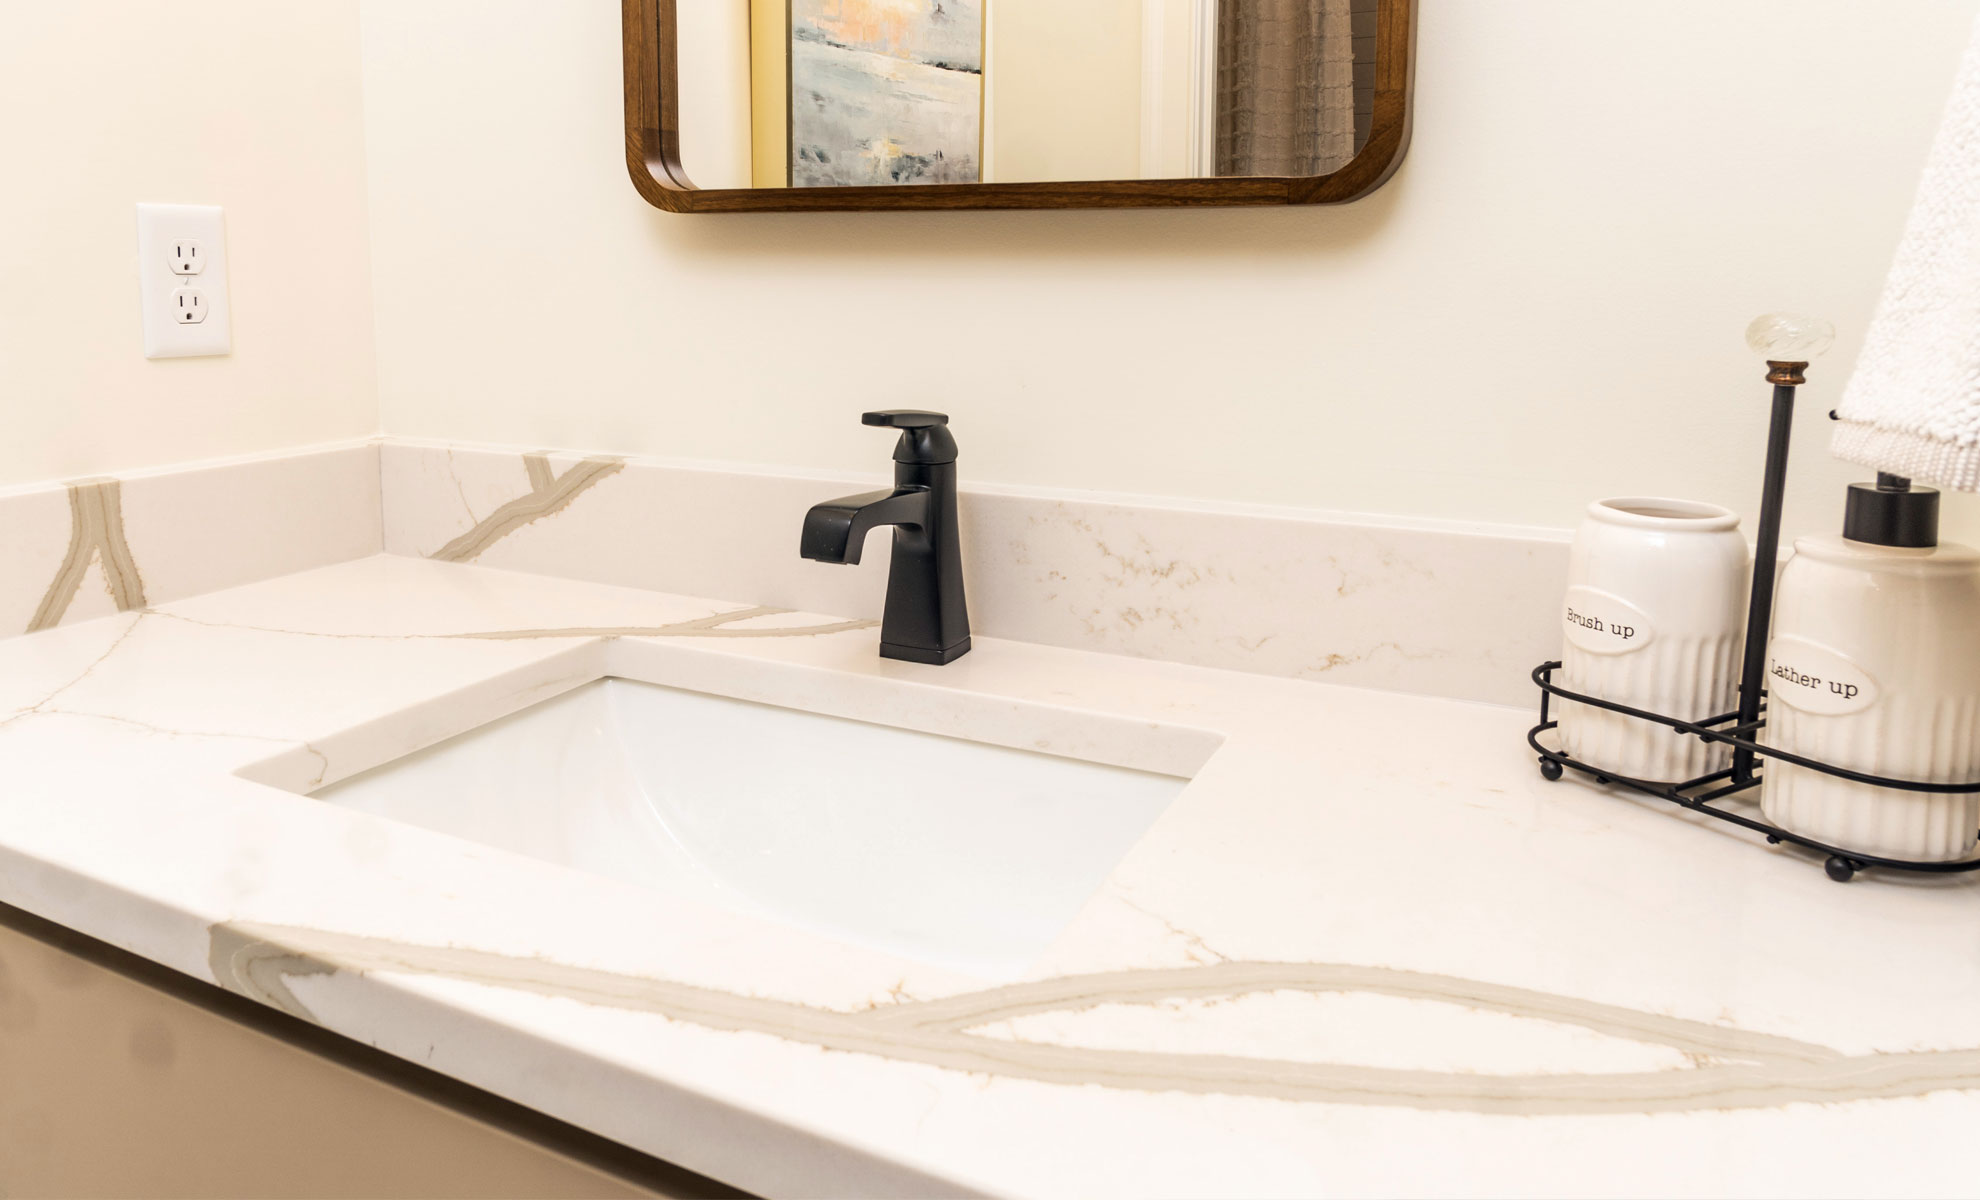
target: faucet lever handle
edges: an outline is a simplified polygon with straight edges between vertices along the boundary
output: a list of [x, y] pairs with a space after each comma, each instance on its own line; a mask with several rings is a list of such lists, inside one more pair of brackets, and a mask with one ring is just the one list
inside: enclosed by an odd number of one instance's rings
[[865, 413], [862, 418], [864, 425], [898, 429], [902, 431], [893, 456], [896, 463], [933, 466], [954, 463], [957, 457], [957, 444], [947, 428], [949, 419], [948, 414], [916, 410], [886, 410]]
[[950, 422], [947, 414], [920, 410], [884, 410], [864, 413], [862, 418], [863, 424], [868, 426], [907, 429], [922, 429], [946, 425]]

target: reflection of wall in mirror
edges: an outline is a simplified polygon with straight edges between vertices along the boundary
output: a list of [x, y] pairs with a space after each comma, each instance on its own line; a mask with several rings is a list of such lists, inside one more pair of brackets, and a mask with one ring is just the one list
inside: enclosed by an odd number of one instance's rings
[[696, 186], [702, 189], [752, 187], [751, 0], [678, 0], [677, 7], [682, 167]]
[[1131, 179], [1141, 175], [1142, 0], [990, 0], [989, 69], [994, 108], [989, 117], [994, 182]]
[[1147, 179], [1199, 177], [1210, 174], [1208, 148], [1214, 135], [1211, 101], [1214, 93], [1216, 0], [1142, 0], [1141, 25], [1140, 144], [1138, 177]]
[[788, 0], [744, 0], [750, 9], [750, 51], [753, 187], [765, 188], [789, 186], [788, 135], [789, 106], [788, 99]]
[[[1073, 6], [1054, 0], [995, 0], [990, 13], [989, 130], [991, 179], [998, 182], [1209, 177], [1217, 174], [1217, 108], [1221, 22], [1271, 11], [1316, 25], [1353, 15], [1356, 149], [1365, 141], [1372, 107], [1375, 0], [1085, 0]], [[1346, 58], [1349, 48], [1328, 46], [1335, 57]]]

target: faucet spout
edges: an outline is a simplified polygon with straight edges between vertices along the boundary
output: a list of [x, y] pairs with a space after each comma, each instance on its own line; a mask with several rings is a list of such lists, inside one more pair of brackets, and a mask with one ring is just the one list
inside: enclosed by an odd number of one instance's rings
[[835, 499], [813, 506], [806, 515], [801, 536], [801, 556], [808, 560], [849, 565], [860, 563], [865, 538], [875, 527], [890, 526], [921, 532], [928, 524], [930, 491], [926, 486], [912, 485]]
[[880, 650], [881, 657], [922, 664], [945, 665], [968, 653], [971, 645], [957, 516], [956, 445], [943, 414], [909, 409], [865, 413], [862, 423], [901, 431], [894, 453], [896, 487], [819, 503], [807, 512], [802, 528], [801, 553], [805, 559], [840, 564], [858, 564], [867, 534], [878, 526], [894, 527]]

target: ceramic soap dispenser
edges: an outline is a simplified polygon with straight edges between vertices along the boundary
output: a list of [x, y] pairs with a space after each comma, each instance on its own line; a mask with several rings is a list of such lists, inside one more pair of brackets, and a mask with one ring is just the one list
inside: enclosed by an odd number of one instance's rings
[[[1780, 580], [1767, 667], [1768, 708], [1761, 743], [1869, 775], [1920, 782], [1961, 783], [1980, 778], [1980, 554], [1967, 547], [1938, 544], [1938, 492], [1883, 474], [1876, 483], [1851, 486], [1843, 536], [1802, 537]], [[1843, 850], [1917, 861], [1949, 861], [1972, 853], [1980, 826], [1980, 795], [1913, 792], [1858, 783], [1773, 759], [1763, 772], [1762, 807], [1767, 819], [1793, 832]]]

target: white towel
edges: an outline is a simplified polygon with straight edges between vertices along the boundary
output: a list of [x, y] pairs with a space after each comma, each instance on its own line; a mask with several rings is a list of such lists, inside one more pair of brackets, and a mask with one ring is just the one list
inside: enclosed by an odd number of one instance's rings
[[1963, 491], [1980, 491], [1980, 25], [1965, 54], [1884, 293], [1854, 373], [1844, 393], [1832, 449], [1837, 457], [1887, 472]]

